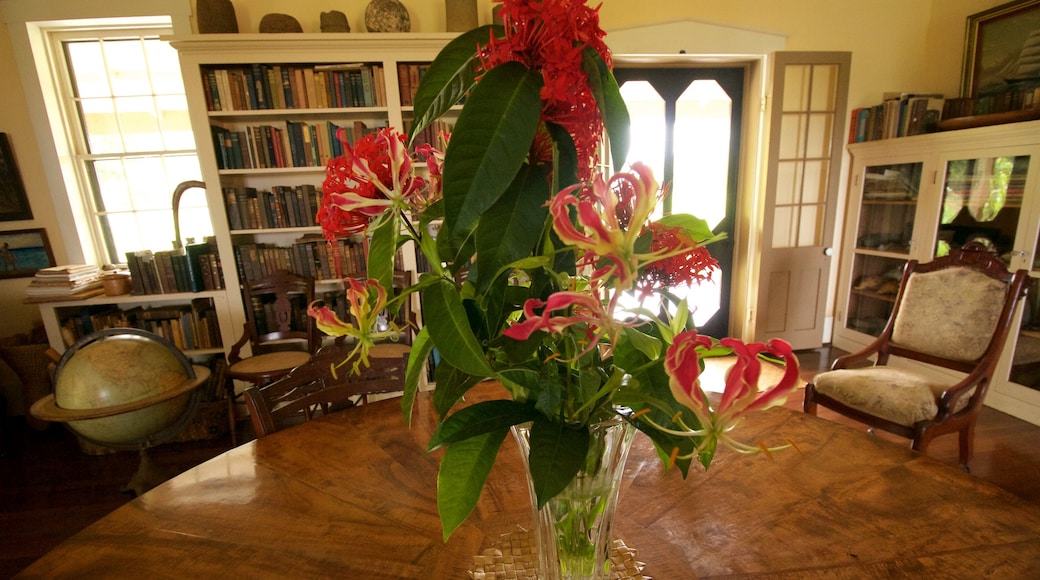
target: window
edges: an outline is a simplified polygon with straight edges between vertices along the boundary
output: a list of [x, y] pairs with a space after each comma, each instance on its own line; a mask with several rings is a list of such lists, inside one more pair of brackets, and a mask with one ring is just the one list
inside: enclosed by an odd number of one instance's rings
[[[176, 52], [158, 35], [170, 31], [122, 29], [58, 32], [52, 34], [52, 53], [61, 70], [55, 73], [64, 80], [58, 83], [68, 119], [69, 146], [82, 196], [81, 204], [90, 220], [89, 229], [98, 257], [113, 263], [125, 262], [127, 251], [171, 249], [174, 239], [172, 195], [177, 184], [189, 180], [202, 180]], [[213, 234], [204, 193], [197, 189], [187, 191], [180, 203], [181, 236], [198, 240]]]

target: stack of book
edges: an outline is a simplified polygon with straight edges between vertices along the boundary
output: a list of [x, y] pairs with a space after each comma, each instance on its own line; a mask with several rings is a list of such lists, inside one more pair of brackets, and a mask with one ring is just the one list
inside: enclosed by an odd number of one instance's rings
[[93, 265], [61, 265], [38, 270], [25, 293], [31, 298], [54, 298], [71, 297], [101, 289], [101, 282], [98, 276], [99, 268]]

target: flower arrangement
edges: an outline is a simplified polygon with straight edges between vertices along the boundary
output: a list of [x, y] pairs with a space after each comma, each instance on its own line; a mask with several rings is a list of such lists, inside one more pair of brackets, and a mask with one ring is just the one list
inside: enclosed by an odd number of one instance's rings
[[[394, 310], [414, 292], [422, 292], [424, 321], [413, 343], [402, 409], [409, 421], [422, 366], [435, 347], [440, 354], [433, 400], [440, 422], [429, 449], [444, 448], [438, 481], [438, 503], [445, 539], [472, 512], [503, 440], [514, 425], [530, 424], [529, 466], [539, 508], [566, 488], [582, 468], [590, 444], [589, 427], [627, 410], [625, 419], [651, 438], [666, 462], [686, 475], [694, 459], [707, 468], [720, 442], [746, 452], [766, 447], [735, 441], [730, 428], [748, 413], [780, 402], [795, 386], [799, 368], [789, 345], [781, 341], [747, 344], [732, 338], [716, 341], [693, 330], [686, 301], [678, 300], [657, 312], [638, 306], [639, 299], [677, 285], [708, 282], [716, 265], [706, 246], [717, 239], [704, 221], [685, 214], [652, 219], [654, 209], [667, 192], [640, 162], [622, 170], [627, 148], [628, 114], [618, 88], [596, 10], [577, 0], [502, 0], [503, 26], [484, 26], [459, 36], [442, 50], [422, 80], [415, 98], [413, 136], [464, 100], [452, 133], [437, 147], [424, 144], [415, 148], [425, 158], [428, 179], [417, 176], [406, 136], [390, 128], [365, 137], [328, 165], [319, 220], [330, 238], [364, 231], [370, 238], [368, 282], [348, 281], [347, 292], [354, 322], [345, 322], [317, 304], [310, 311], [324, 332], [352, 337], [362, 365], [372, 344], [399, 329], [381, 335], [373, 318], [384, 309]], [[408, 240], [424, 253], [432, 269], [392, 296], [394, 254]], [[719, 403], [711, 403], [698, 383], [705, 355], [736, 354]], [[471, 387], [485, 378], [500, 381], [511, 398], [456, 407]], [[787, 362], [782, 381], [759, 393], [760, 356], [766, 352]], [[604, 141], [616, 168], [609, 178], [601, 169]]]

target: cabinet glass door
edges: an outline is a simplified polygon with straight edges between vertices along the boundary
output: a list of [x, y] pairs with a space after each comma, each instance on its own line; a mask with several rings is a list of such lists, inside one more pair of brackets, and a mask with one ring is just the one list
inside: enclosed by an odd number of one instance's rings
[[947, 162], [943, 190], [943, 198], [935, 252], [936, 257], [946, 255], [950, 250], [971, 242], [979, 242], [997, 253], [1007, 265], [1011, 263], [1022, 210], [1024, 186], [1030, 159], [1028, 155], [998, 156], [967, 159], [954, 159]]
[[864, 173], [862, 198], [857, 229], [851, 289], [845, 325], [851, 329], [875, 336], [879, 334], [891, 313], [903, 268], [911, 253], [923, 163], [902, 163], [867, 167]]

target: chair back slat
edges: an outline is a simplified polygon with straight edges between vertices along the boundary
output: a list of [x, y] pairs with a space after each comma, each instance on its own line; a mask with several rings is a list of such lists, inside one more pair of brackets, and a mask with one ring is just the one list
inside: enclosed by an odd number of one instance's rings
[[368, 395], [403, 392], [407, 365], [407, 355], [391, 358], [370, 358], [368, 366], [360, 365], [358, 374], [351, 373], [354, 360], [345, 360], [345, 349], [334, 348], [320, 353], [307, 363], [296, 368], [283, 378], [263, 387], [250, 387], [245, 391], [246, 401], [257, 437], [262, 437], [283, 428], [337, 411], [367, 403]]

